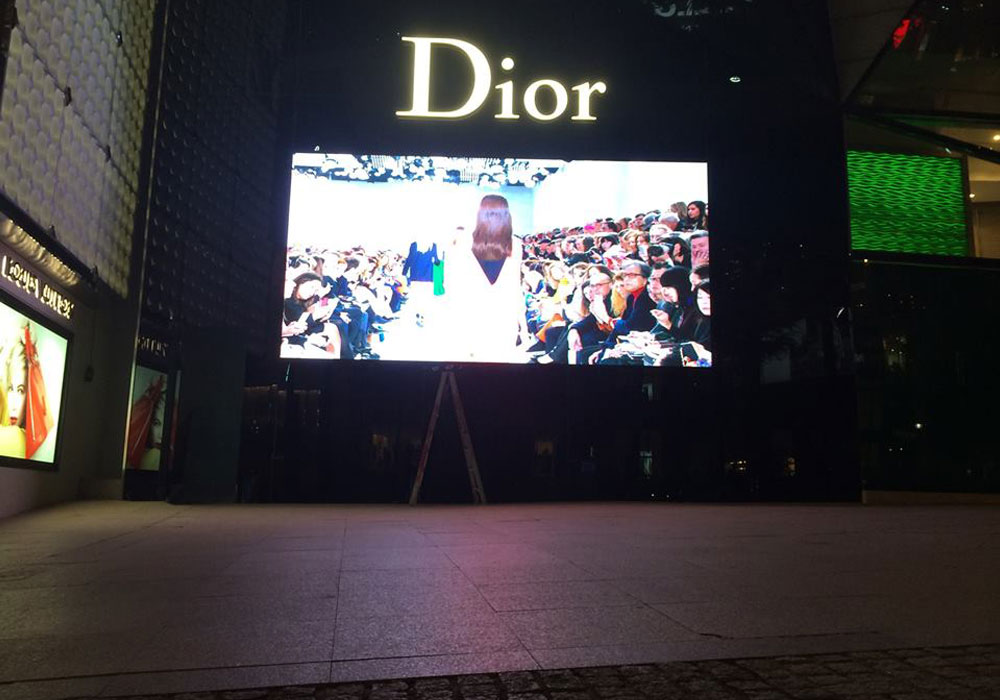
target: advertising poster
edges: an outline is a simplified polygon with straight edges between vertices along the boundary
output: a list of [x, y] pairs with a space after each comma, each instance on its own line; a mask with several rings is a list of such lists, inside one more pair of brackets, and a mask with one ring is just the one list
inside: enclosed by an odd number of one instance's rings
[[59, 429], [62, 394], [68, 347], [68, 340], [0, 301], [0, 412], [3, 422], [0, 426], [0, 456], [46, 464], [54, 464]]
[[166, 397], [168, 378], [168, 374], [136, 364], [133, 386], [126, 458], [126, 469], [147, 471], [158, 471], [161, 465]]

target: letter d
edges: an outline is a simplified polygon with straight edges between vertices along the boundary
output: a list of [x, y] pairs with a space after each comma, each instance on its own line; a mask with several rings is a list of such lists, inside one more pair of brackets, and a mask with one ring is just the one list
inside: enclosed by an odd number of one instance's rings
[[[450, 119], [456, 119], [470, 115], [482, 106], [489, 94], [492, 80], [490, 68], [485, 54], [472, 44], [458, 39], [441, 38], [402, 37], [402, 41], [413, 42], [414, 48], [413, 104], [410, 110], [396, 112], [396, 116]], [[474, 74], [474, 79], [472, 91], [465, 104], [456, 109], [448, 111], [430, 111], [430, 84], [431, 50], [433, 43], [453, 47], [462, 51], [469, 58]]]

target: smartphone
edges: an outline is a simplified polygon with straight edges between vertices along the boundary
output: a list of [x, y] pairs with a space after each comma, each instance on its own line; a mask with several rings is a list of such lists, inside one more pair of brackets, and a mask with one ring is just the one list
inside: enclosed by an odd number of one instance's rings
[[685, 343], [680, 346], [681, 352], [684, 358], [694, 362], [696, 362], [700, 359], [698, 354], [694, 347], [689, 343]]

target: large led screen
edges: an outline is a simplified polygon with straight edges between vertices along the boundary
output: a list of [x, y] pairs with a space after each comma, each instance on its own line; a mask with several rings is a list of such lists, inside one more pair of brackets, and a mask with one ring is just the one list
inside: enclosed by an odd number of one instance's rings
[[707, 163], [643, 162], [305, 153], [293, 156], [280, 355], [284, 358], [708, 367], [712, 363]]
[[32, 320], [0, 301], [0, 412], [3, 422], [0, 426], [0, 456], [53, 465], [55, 458], [68, 344], [67, 339]]

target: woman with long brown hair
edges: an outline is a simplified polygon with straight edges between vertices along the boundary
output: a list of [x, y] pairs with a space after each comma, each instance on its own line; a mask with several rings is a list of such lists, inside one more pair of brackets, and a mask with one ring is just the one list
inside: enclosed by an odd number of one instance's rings
[[521, 286], [521, 245], [514, 242], [513, 224], [508, 201], [500, 195], [486, 195], [481, 200], [469, 248], [459, 247], [449, 267], [449, 306], [455, 315], [453, 326], [457, 332], [452, 340], [452, 354], [456, 360], [508, 362], [515, 360], [518, 338], [527, 341], [526, 305]]
[[499, 195], [485, 195], [481, 201], [477, 216], [476, 226], [472, 235], [472, 252], [480, 263], [485, 261], [502, 263], [513, 254], [513, 225], [507, 199]]

